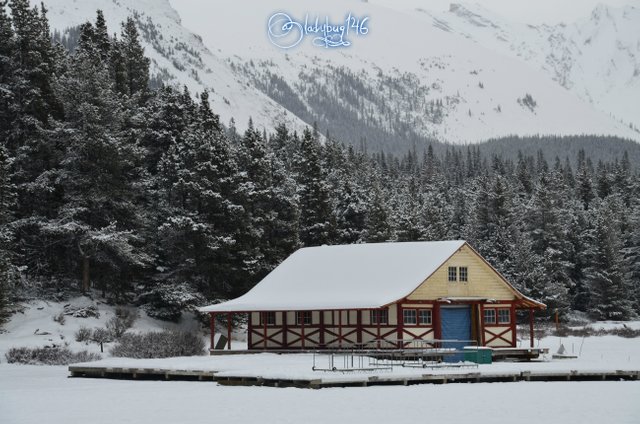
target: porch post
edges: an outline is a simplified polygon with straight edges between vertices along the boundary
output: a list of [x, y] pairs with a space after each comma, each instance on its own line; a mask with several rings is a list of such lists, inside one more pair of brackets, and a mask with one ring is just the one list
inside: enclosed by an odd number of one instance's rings
[[[433, 313], [432, 320], [434, 328], [434, 335], [437, 340], [442, 340], [442, 328], [441, 311], [441, 307], [439, 302], [435, 302], [433, 308]], [[442, 346], [440, 341], [436, 343], [437, 348]]]
[[210, 351], [214, 350], [215, 344], [215, 313], [211, 312], [213, 313], [210, 313]]
[[319, 317], [319, 342], [320, 348], [324, 348], [325, 342], [325, 326], [324, 319], [325, 311], [320, 310], [322, 311], [319, 311], [320, 316]]
[[282, 316], [282, 324], [283, 328], [282, 331], [283, 336], [282, 337], [283, 343], [283, 347], [285, 350], [288, 346], [287, 336], [288, 330], [288, 325], [287, 321], [288, 317], [288, 313], [287, 311], [283, 311], [281, 312]]
[[261, 312], [261, 318], [263, 321], [263, 349], [266, 350], [267, 348], [267, 312]]
[[396, 323], [397, 329], [397, 346], [399, 349], [404, 347], [404, 343], [402, 342], [403, 336], [403, 313], [401, 305], [401, 303], [397, 303], [396, 309], [397, 309], [397, 319]]
[[305, 325], [304, 321], [305, 315], [304, 317], [305, 312], [303, 310], [302, 312], [298, 311], [298, 318], [301, 324], [300, 330], [301, 338], [301, 349], [305, 349]]
[[248, 325], [247, 332], [247, 349], [251, 350], [253, 347], [253, 334], [252, 336], [253, 331], [252, 318], [252, 313], [248, 311], [247, 316], [247, 321]]
[[361, 349], [362, 347], [362, 317], [361, 310], [356, 310], [357, 316], [357, 342], [360, 346]]
[[231, 339], [232, 321], [232, 316], [230, 312], [228, 312], [227, 315], [227, 349], [231, 351]]
[[381, 314], [381, 309], [377, 309], [376, 311], [377, 315], [377, 348], [379, 349], [381, 346], [380, 341], [381, 335], [381, 331], [380, 327], [381, 323], [380, 324]]
[[534, 313], [533, 308], [529, 308], [529, 317], [530, 337], [530, 347], [533, 348], [534, 346]]
[[338, 327], [338, 333], [339, 337], [338, 338], [338, 344], [340, 349], [342, 346], [342, 310], [338, 310], [338, 322], [339, 320]]

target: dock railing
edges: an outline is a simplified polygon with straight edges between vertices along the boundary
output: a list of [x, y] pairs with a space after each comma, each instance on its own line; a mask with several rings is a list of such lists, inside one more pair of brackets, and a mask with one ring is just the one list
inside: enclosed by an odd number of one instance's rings
[[472, 362], [465, 359], [470, 358], [477, 358], [480, 348], [475, 340], [412, 339], [404, 340], [372, 340], [366, 343], [352, 343], [347, 345], [343, 343], [339, 346], [327, 345], [324, 350], [313, 351], [313, 371], [351, 372], [356, 371], [391, 370], [395, 367], [443, 368], [450, 367], [478, 367], [478, 361]]

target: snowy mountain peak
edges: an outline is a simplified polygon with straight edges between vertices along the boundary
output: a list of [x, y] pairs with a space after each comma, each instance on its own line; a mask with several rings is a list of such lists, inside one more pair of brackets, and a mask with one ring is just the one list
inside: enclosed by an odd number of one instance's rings
[[[330, 131], [334, 136], [355, 144], [366, 138], [370, 148], [387, 148], [390, 139], [397, 146], [410, 140], [420, 143], [433, 139], [457, 143], [472, 142], [513, 134], [609, 134], [640, 140], [640, 117], [632, 112], [640, 109], [640, 73], [637, 25], [639, 20], [636, 8], [595, 8], [613, 24], [596, 23], [592, 17], [571, 25], [532, 26], [511, 22], [477, 4], [453, 3], [444, 13], [413, 7], [405, 10], [406, 3], [386, 0], [363, 2], [324, 1], [321, 6], [309, 0], [283, 0], [278, 7], [298, 19], [308, 13], [326, 13], [337, 20], [349, 7], [356, 15], [369, 17], [375, 31], [356, 39], [349, 49], [319, 49], [310, 42], [285, 52], [270, 44], [265, 33], [266, 20], [275, 10], [264, 2], [253, 2], [250, 17], [243, 2], [225, 3], [224, 7], [205, 0], [121, 0], [117, 2], [45, 0], [54, 28], [63, 29], [94, 18], [96, 9], [103, 9], [113, 32], [126, 17], [136, 13], [154, 75], [166, 83], [186, 85], [195, 93], [209, 88], [213, 107], [225, 123], [233, 117], [240, 128], [252, 117], [256, 126], [270, 128], [281, 121], [298, 130], [317, 121], [321, 132]], [[429, 40], [416, 49], [397, 40]], [[242, 30], [237, 26], [238, 18], [244, 16]]]

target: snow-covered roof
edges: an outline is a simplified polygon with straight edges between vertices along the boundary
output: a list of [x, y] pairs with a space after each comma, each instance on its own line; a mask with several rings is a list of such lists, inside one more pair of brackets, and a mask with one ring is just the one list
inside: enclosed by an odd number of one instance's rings
[[245, 295], [229, 301], [201, 308], [201, 312], [234, 312], [300, 310], [369, 309], [381, 307], [399, 300], [409, 295], [463, 245], [465, 241], [449, 241], [386, 243], [345, 245], [302, 248], [291, 255]]

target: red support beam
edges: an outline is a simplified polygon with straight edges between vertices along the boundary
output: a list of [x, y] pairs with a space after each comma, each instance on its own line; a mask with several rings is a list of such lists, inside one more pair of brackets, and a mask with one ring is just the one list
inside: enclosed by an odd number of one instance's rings
[[319, 347], [323, 348], [325, 343], [325, 329], [324, 316], [325, 312], [323, 311], [319, 311], [320, 316], [319, 323]]
[[287, 321], [288, 315], [286, 311], [283, 311], [282, 313], [281, 311], [282, 317], [283, 334], [282, 332], [283, 347], [286, 348], [287, 346], [287, 341], [288, 325]]
[[381, 312], [381, 311], [382, 310], [378, 309], [376, 310], [377, 316], [377, 347], [379, 350], [380, 346], [381, 330], [380, 328]]
[[247, 333], [247, 348], [252, 350], [253, 346], [252, 340], [253, 336], [252, 314], [250, 311], [247, 315], [248, 330]]
[[441, 310], [440, 303], [435, 301], [433, 308], [433, 315], [432, 319], [434, 330], [435, 335], [435, 339], [439, 340], [442, 339], [442, 331]]
[[261, 312], [260, 314], [261, 318], [263, 321], [263, 349], [267, 350], [267, 312]]
[[398, 303], [397, 306], [397, 332], [398, 348], [402, 348], [403, 347], [403, 343], [402, 342], [404, 329], [403, 314], [402, 308], [400, 303]]
[[362, 319], [361, 310], [357, 310], [356, 312], [357, 322], [357, 342], [360, 346], [362, 343]]
[[511, 303], [510, 319], [512, 334], [512, 341], [511, 343], [512, 347], [516, 347], [517, 343], [517, 339], [516, 334], [517, 330], [516, 321], [516, 312], [515, 303]]
[[339, 319], [338, 334], [339, 347], [342, 347], [342, 310], [338, 310]]
[[533, 308], [529, 308], [529, 317], [530, 337], [530, 347], [533, 348], [534, 346], [534, 312]]
[[232, 317], [231, 313], [227, 313], [227, 346], [228, 350], [231, 350], [231, 339], [232, 321]]
[[304, 349], [305, 347], [305, 333], [304, 312], [298, 312], [299, 322], [300, 320], [301, 326], [301, 348]]

